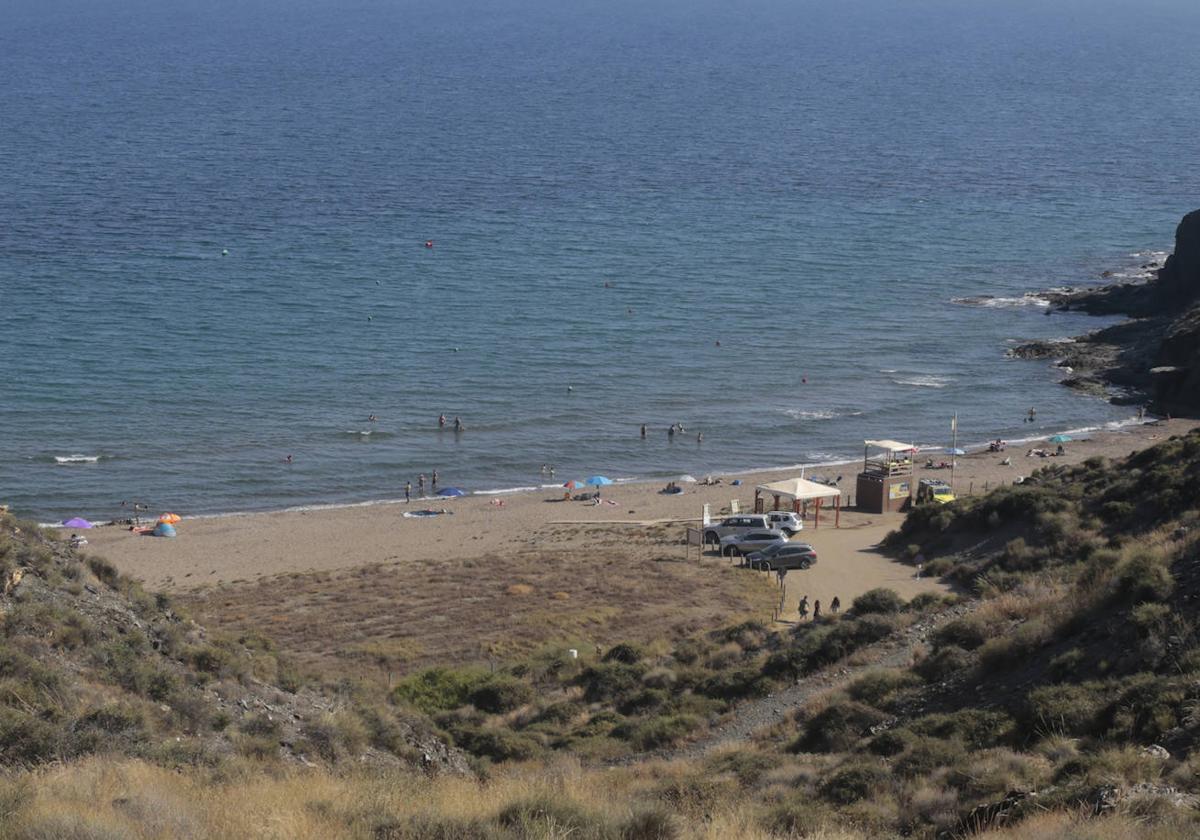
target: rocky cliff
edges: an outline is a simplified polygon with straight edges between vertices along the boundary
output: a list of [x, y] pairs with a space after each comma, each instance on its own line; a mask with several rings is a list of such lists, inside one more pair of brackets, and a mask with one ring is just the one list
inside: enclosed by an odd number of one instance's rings
[[1063, 384], [1089, 391], [1107, 393], [1114, 401], [1130, 403], [1149, 401], [1153, 410], [1177, 415], [1195, 415], [1200, 412], [1200, 209], [1187, 214], [1177, 227], [1174, 253], [1168, 257], [1155, 279], [1144, 283], [1119, 283], [1088, 289], [1046, 293], [1054, 309], [1081, 311], [1097, 315], [1129, 315], [1130, 321], [1064, 342], [1035, 342], [1019, 346], [1013, 354], [1025, 358], [1059, 358], [1059, 364], [1073, 372]]

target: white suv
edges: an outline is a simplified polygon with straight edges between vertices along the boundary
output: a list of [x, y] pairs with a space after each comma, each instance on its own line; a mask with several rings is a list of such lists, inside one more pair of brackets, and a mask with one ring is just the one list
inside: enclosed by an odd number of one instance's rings
[[771, 528], [784, 531], [789, 537], [794, 535], [803, 529], [803, 521], [798, 515], [790, 511], [771, 511], [766, 513]]

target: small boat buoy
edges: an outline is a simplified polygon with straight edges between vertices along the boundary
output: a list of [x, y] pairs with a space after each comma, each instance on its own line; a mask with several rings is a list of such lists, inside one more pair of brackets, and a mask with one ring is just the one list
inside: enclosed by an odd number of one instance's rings
[[228, 251], [227, 249], [223, 249], [222, 252], [222, 256], [227, 256], [229, 252]]

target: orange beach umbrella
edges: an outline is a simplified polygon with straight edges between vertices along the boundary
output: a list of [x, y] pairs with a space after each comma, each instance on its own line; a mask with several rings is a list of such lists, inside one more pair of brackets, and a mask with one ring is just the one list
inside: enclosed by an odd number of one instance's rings
[[182, 517], [177, 514], [168, 512], [163, 514], [159, 518], [157, 522], [174, 525], [181, 521]]

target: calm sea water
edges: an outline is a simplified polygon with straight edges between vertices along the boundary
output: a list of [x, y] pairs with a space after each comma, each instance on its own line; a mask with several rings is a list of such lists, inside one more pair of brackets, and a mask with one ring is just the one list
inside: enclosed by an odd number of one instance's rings
[[[193, 2], [0, 0], [0, 499], [35, 517], [112, 516], [123, 498], [194, 514], [391, 498], [422, 470], [469, 490], [539, 485], [541, 464], [555, 463], [557, 478], [650, 477], [819, 461], [858, 453], [865, 436], [948, 444], [950, 416], [957, 411], [963, 441], [1099, 425], [1133, 413], [1063, 389], [1049, 365], [1005, 359], [1011, 339], [1073, 334], [1101, 323], [1026, 306], [965, 305], [954, 300], [1094, 281], [1103, 269], [1131, 269], [1169, 247], [1178, 217], [1199, 205], [1200, 5], [1190, 2], [644, 2], [444, 2], [276, 0]], [[440, 411], [468, 424], [462, 436], [436, 430]], [[672, 443], [665, 428], [676, 421], [689, 429]], [[1021, 421], [1029, 405], [1038, 407], [1036, 430]]]

